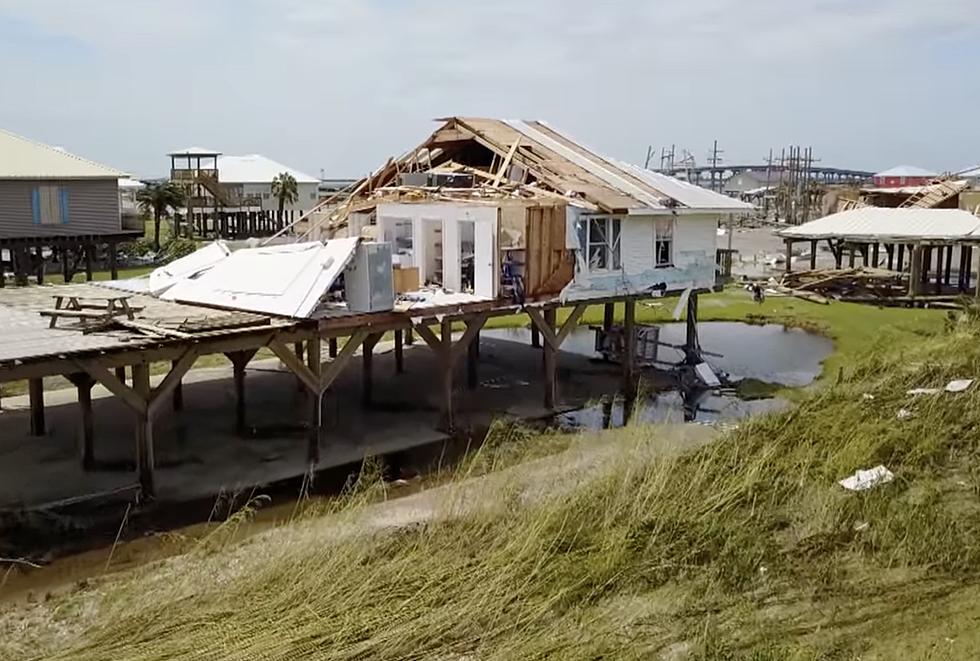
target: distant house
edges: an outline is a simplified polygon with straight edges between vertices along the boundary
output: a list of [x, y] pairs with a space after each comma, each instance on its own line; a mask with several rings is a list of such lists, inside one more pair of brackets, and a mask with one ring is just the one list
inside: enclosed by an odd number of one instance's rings
[[770, 172], [753, 170], [747, 170], [734, 174], [725, 181], [722, 188], [723, 193], [733, 197], [737, 197], [763, 189], [777, 186], [780, 180], [780, 173], [775, 171]]
[[115, 244], [142, 234], [142, 227], [127, 228], [122, 225], [118, 179], [125, 177], [125, 173], [58, 149], [0, 129], [0, 246], [10, 258], [10, 265], [21, 282], [30, 273], [43, 275], [43, 256], [52, 250], [62, 259], [62, 271], [72, 274], [84, 260], [87, 272], [91, 270], [100, 250], [107, 249], [114, 269]]
[[914, 186], [922, 186], [927, 184], [938, 177], [938, 173], [914, 166], [902, 165], [878, 173], [873, 176], [873, 182], [875, 187], [880, 188], [896, 188]]
[[319, 179], [261, 155], [257, 154], [239, 156], [225, 155], [219, 152], [198, 147], [193, 147], [168, 153], [171, 159], [171, 179], [196, 187], [194, 193], [196, 207], [207, 208], [214, 207], [216, 200], [221, 207], [228, 209], [246, 209], [274, 211], [279, 209], [279, 201], [272, 193], [272, 182], [280, 173], [288, 173], [297, 181], [297, 200], [285, 205], [283, 210], [299, 212], [313, 208], [319, 201]]

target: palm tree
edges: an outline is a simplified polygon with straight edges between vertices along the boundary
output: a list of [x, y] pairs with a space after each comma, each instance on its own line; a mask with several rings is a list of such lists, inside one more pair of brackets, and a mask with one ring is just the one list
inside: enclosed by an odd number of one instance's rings
[[154, 249], [160, 251], [160, 225], [161, 219], [167, 212], [168, 208], [175, 209], [184, 205], [185, 199], [184, 190], [174, 182], [164, 182], [160, 183], [149, 184], [136, 195], [141, 209], [144, 213], [153, 215], [154, 223]]
[[274, 178], [271, 185], [271, 189], [273, 196], [277, 198], [279, 202], [279, 212], [282, 213], [286, 204], [291, 204], [296, 202], [298, 198], [298, 192], [296, 179], [289, 172], [282, 172]]

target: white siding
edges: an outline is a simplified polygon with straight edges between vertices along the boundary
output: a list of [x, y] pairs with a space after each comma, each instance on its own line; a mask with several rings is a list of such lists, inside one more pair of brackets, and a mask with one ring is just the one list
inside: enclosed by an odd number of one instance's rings
[[[284, 207], [285, 211], [307, 211], [313, 208], [319, 201], [318, 190], [318, 183], [297, 183], [297, 201]], [[278, 200], [272, 193], [271, 183], [246, 183], [241, 185], [245, 197], [255, 196], [261, 199], [263, 210], [278, 211]]]
[[673, 217], [672, 266], [656, 268], [655, 264], [654, 241], [656, 220], [666, 216], [625, 216], [621, 222], [621, 248], [622, 270], [588, 271], [584, 260], [578, 258], [574, 285], [569, 293], [573, 295], [587, 293], [599, 294], [599, 292], [620, 294], [647, 291], [659, 285], [666, 285], [668, 292], [679, 291], [691, 286], [698, 288], [711, 288], [715, 281], [715, 271], [717, 228], [720, 216], [715, 214], [699, 215], [679, 215]]

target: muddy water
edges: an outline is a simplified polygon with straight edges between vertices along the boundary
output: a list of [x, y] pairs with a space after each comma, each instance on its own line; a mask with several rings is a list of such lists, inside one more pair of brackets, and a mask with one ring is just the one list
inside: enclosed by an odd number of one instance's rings
[[[801, 387], [810, 384], [820, 375], [822, 362], [833, 352], [833, 341], [815, 334], [774, 324], [755, 325], [736, 322], [710, 322], [699, 324], [699, 339], [707, 362], [718, 372], [727, 374], [733, 382], [747, 379], [776, 386]], [[700, 422], [726, 422], [780, 409], [788, 404], [779, 398], [762, 398], [744, 399], [735, 394], [700, 393], [694, 402], [675, 390], [648, 394], [640, 400], [634, 414], [639, 422], [679, 422], [685, 419], [685, 404], [694, 411], [694, 419]], [[624, 423], [624, 403], [614, 392], [597, 397], [597, 403], [558, 417], [559, 424], [572, 428], [604, 428]], [[561, 350], [595, 357], [595, 331], [581, 326], [571, 333]], [[530, 330], [525, 328], [487, 330], [482, 335], [504, 340], [530, 343]], [[683, 345], [687, 328], [682, 322], [662, 325], [660, 339], [667, 344]], [[676, 363], [683, 359], [682, 351], [661, 346], [657, 360]]]

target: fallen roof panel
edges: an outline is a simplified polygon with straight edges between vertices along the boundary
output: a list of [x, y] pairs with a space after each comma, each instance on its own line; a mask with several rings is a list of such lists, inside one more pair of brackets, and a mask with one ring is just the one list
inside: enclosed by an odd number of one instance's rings
[[161, 295], [161, 299], [299, 318], [309, 317], [352, 258], [359, 238], [346, 238], [327, 241], [271, 246], [236, 251], [194, 276], [183, 279], [174, 284]]

